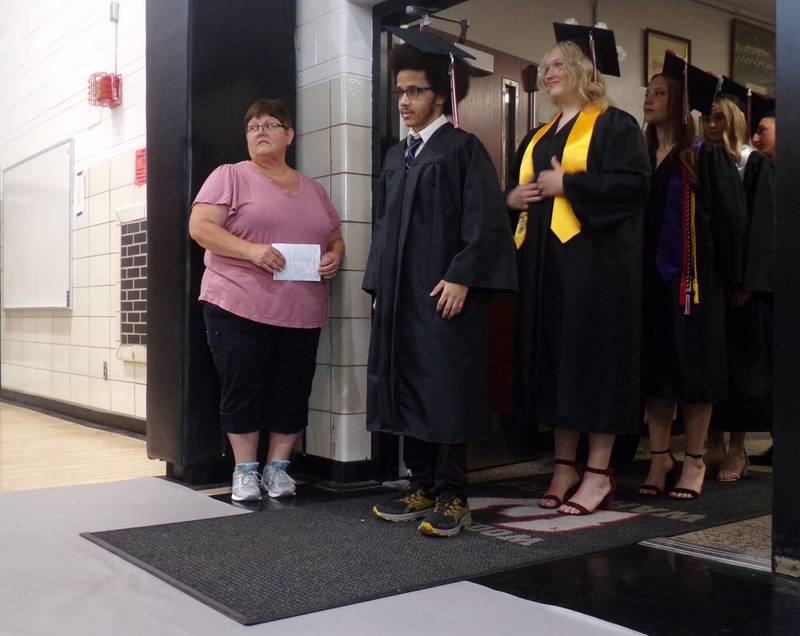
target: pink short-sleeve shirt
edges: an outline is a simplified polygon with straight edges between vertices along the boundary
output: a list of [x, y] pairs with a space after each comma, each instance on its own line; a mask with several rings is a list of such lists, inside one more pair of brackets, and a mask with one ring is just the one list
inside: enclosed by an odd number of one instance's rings
[[[226, 206], [228, 213], [223, 227], [233, 234], [248, 241], [261, 244], [284, 243], [320, 244], [321, 254], [326, 251], [332, 232], [341, 226], [339, 217], [323, 187], [299, 172], [299, 190], [294, 193], [285, 192], [259, 172], [249, 161], [219, 166], [203, 184], [194, 202]], [[326, 281], [275, 281], [270, 273], [245, 260], [221, 256], [206, 249], [204, 261], [205, 267], [199, 299], [216, 305], [238, 316], [262, 323], [293, 328], [317, 328], [323, 324], [327, 316], [328, 286]]]

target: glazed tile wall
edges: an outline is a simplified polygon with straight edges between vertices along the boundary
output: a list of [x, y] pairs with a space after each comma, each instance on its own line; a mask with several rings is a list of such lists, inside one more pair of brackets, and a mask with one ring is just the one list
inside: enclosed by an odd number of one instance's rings
[[310, 405], [311, 409], [306, 437], [306, 452], [340, 461], [356, 461], [370, 458], [371, 435], [365, 431], [366, 393], [366, 367], [370, 327], [370, 300], [361, 287], [371, 233], [371, 137], [372, 133], [371, 82], [371, 9], [367, 6], [340, 0], [325, 2], [302, 0], [298, 3], [298, 28], [295, 39], [298, 52], [297, 148], [299, 169], [325, 186], [343, 222], [342, 231], [347, 249], [343, 268], [331, 285], [330, 320], [323, 329]]
[[120, 318], [121, 292], [120, 276], [121, 222], [145, 216], [146, 186], [133, 186], [134, 152], [129, 152], [88, 168], [85, 212], [72, 220], [72, 293], [73, 305], [71, 310], [8, 310], [2, 312], [0, 335], [2, 341], [0, 375], [2, 386], [10, 389], [96, 409], [142, 418], [146, 417], [146, 367], [144, 363], [123, 360]]

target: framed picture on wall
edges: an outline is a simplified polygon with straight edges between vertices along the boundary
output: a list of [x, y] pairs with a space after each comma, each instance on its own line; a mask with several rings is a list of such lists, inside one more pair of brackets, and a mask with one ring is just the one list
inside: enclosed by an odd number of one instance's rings
[[731, 53], [731, 77], [737, 82], [760, 93], [771, 95], [775, 95], [775, 32], [739, 19], [733, 19], [732, 24]]
[[644, 78], [642, 83], [646, 86], [652, 76], [662, 71], [665, 50], [671, 49], [678, 55], [691, 63], [691, 40], [679, 36], [648, 28], [645, 32]]

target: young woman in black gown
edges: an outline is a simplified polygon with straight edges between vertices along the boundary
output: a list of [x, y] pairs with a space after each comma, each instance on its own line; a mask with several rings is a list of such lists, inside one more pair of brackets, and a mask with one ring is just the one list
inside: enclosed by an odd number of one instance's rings
[[[517, 233], [520, 292], [518, 341], [518, 407], [528, 422], [540, 422], [554, 429], [556, 462], [553, 478], [540, 506], [568, 514], [588, 514], [608, 503], [614, 486], [609, 465], [615, 434], [638, 432], [641, 416], [637, 392], [640, 358], [641, 261], [644, 202], [647, 196], [650, 168], [639, 125], [631, 115], [609, 105], [602, 78], [593, 79], [593, 64], [575, 43], [568, 41], [559, 43], [547, 54], [540, 68], [540, 83], [560, 111], [551, 123], [530, 132], [519, 146], [510, 177], [519, 185], [507, 194], [508, 209], [527, 216], [527, 227], [524, 237], [519, 224]], [[586, 470], [582, 475], [575, 462], [580, 433], [589, 433], [589, 454]], [[583, 135], [584, 170], [564, 170], [576, 157], [570, 146]], [[567, 202], [574, 216], [573, 229], [565, 233], [558, 218]]]
[[[712, 107], [711, 116], [703, 119], [704, 139], [722, 145], [736, 163], [745, 189], [747, 205], [747, 225], [744, 240], [744, 259], [742, 279], [729, 296], [726, 308], [726, 330], [728, 351], [729, 393], [727, 401], [715, 406], [712, 416], [705, 462], [709, 472], [718, 468], [717, 481], [733, 484], [747, 474], [748, 458], [745, 446], [747, 431], [770, 431], [772, 421], [772, 356], [775, 208], [774, 172], [771, 159], [749, 146], [744, 103], [747, 99], [747, 89], [727, 80]], [[729, 448], [725, 448], [725, 434], [730, 431]], [[729, 97], [725, 88], [737, 90]]]
[[[671, 428], [676, 405], [680, 404], [686, 431], [685, 457], [677, 483], [667, 495], [675, 499], [693, 499], [699, 497], [705, 473], [703, 455], [713, 404], [726, 399], [728, 383], [725, 326], [725, 292], [741, 280], [741, 244], [744, 220], [743, 189], [735, 164], [722, 147], [696, 139], [694, 123], [684, 102], [683, 82], [672, 75], [658, 74], [651, 79], [644, 103], [647, 142], [654, 171], [646, 214], [643, 313], [643, 339], [644, 343], [643, 388], [647, 401], [647, 414], [652, 458], [649, 473], [639, 492], [643, 496], [658, 496], [666, 490], [666, 482], [676, 463], [669, 449]], [[700, 76], [696, 91], [700, 94], [710, 82], [711, 90], [704, 111], [709, 111], [716, 86], [716, 78]], [[693, 102], [691, 83], [687, 102]]]

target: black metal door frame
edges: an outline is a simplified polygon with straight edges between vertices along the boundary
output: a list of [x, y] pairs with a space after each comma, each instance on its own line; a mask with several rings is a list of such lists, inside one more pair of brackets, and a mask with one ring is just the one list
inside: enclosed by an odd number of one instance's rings
[[800, 460], [800, 346], [800, 251], [796, 248], [800, 235], [800, 211], [797, 204], [800, 199], [800, 117], [800, 77], [794, 65], [800, 57], [800, 42], [797, 37], [800, 27], [800, 4], [795, 0], [777, 0], [776, 29], [777, 88], [777, 129], [779, 138], [777, 146], [776, 175], [777, 202], [776, 211], [776, 237], [777, 241], [775, 309], [775, 397], [773, 431], [773, 465], [774, 473], [772, 559], [774, 573], [800, 578]]

